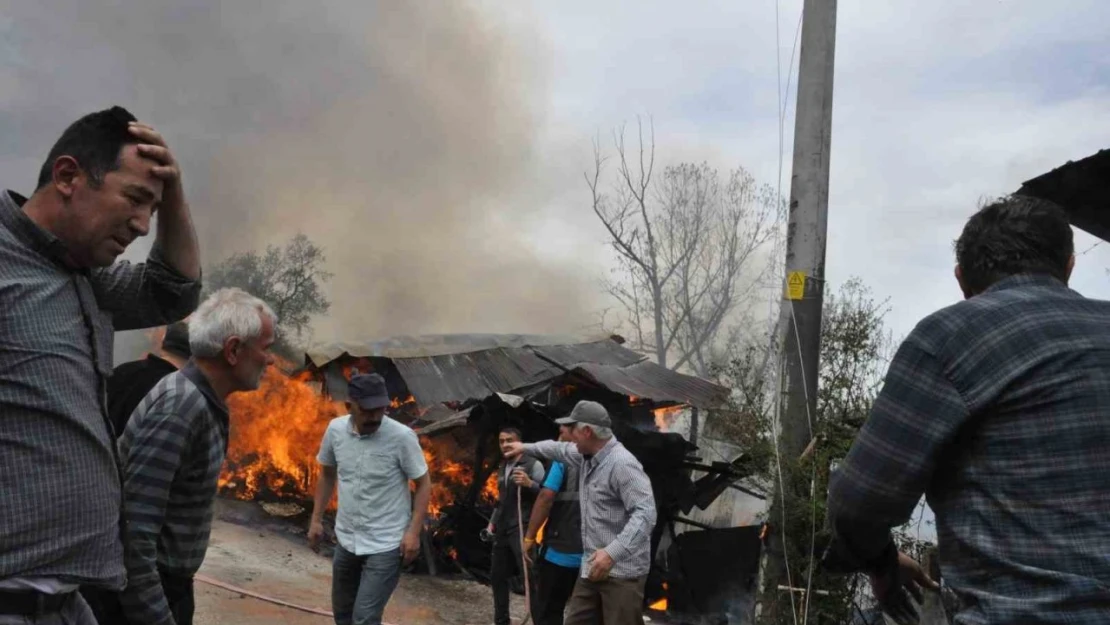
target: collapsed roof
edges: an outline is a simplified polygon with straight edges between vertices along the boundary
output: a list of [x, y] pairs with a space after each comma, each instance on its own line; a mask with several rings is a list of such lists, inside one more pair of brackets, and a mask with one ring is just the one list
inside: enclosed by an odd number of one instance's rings
[[1073, 225], [1105, 241], [1110, 241], [1110, 150], [1104, 150], [1078, 161], [1070, 161], [1060, 167], [1025, 182], [1016, 193], [1051, 201], [1063, 207]]
[[672, 371], [653, 363], [645, 356], [622, 346], [623, 339], [616, 336], [586, 338], [544, 335], [453, 334], [447, 335], [405, 336], [359, 344], [337, 344], [306, 353], [306, 366], [324, 372], [329, 393], [338, 399], [345, 399], [346, 389], [342, 366], [356, 360], [369, 360], [377, 371], [385, 376], [392, 391], [402, 383], [417, 403], [424, 406], [480, 400], [496, 393], [529, 395], [568, 377], [618, 393], [661, 404], [682, 404], [707, 410], [720, 405], [728, 397], [728, 389], [702, 379]]

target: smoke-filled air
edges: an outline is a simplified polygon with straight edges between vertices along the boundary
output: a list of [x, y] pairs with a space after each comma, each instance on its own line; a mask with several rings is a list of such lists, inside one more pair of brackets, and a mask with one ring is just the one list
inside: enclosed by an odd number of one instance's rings
[[[13, 131], [0, 162], [22, 177], [5, 181], [9, 187], [29, 193], [41, 159], [66, 124], [86, 112], [118, 103], [163, 130], [181, 163], [207, 266], [234, 253], [281, 244], [300, 231], [324, 249], [328, 259], [330, 313], [315, 322], [315, 342], [349, 341], [400, 334], [451, 332], [576, 332], [596, 319], [597, 278], [578, 267], [548, 262], [519, 235], [540, 202], [524, 187], [543, 165], [536, 130], [545, 112], [545, 69], [535, 45], [473, 3], [361, 2], [171, 3], [117, 2], [109, 7], [74, 1], [5, 3], [0, 29], [29, 61], [4, 79], [4, 127]], [[128, 257], [143, 257], [149, 240], [129, 252]], [[51, 42], [65, 40], [67, 53], [60, 55]], [[51, 18], [61, 12], [74, 17], [60, 24]]]

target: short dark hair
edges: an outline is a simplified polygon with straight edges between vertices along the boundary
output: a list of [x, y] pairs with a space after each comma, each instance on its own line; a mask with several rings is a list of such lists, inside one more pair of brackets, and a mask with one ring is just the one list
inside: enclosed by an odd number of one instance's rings
[[515, 435], [518, 440], [523, 440], [523, 436], [521, 430], [515, 427], [507, 426], [503, 427], [499, 430], [499, 434], [508, 434]]
[[138, 143], [138, 139], [129, 132], [129, 123], [136, 120], [135, 116], [121, 106], [114, 107], [83, 116], [68, 127], [54, 145], [41, 168], [36, 191], [52, 182], [54, 162], [61, 156], [67, 155], [73, 157], [81, 168], [87, 173], [94, 188], [99, 186], [107, 173], [120, 168], [120, 150], [127, 144]]
[[1068, 263], [1074, 252], [1073, 235], [1066, 212], [1059, 206], [1049, 201], [1027, 196], [1013, 195], [994, 200], [983, 207], [969, 219], [955, 245], [956, 256], [965, 288], [973, 293], [981, 293], [998, 281], [1010, 276], [1024, 273], [1047, 274], [1067, 282]]
[[179, 356], [187, 358], [191, 357], [191, 349], [189, 343], [188, 324], [182, 320], [166, 327], [165, 334], [162, 343], [162, 350]]

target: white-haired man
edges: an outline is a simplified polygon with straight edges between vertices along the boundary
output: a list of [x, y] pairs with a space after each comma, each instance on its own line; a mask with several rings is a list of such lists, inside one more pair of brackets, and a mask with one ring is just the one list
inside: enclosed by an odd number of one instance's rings
[[264, 302], [239, 289], [229, 288], [215, 292], [201, 304], [189, 321], [189, 341], [193, 359], [180, 371], [163, 378], [136, 408], [120, 441], [120, 453], [125, 466], [124, 496], [126, 521], [125, 556], [129, 580], [121, 601], [127, 620], [134, 625], [191, 625], [193, 614], [193, 578], [206, 554], [218, 477], [226, 455], [229, 435], [229, 417], [225, 399], [230, 393], [258, 389], [265, 368], [274, 361], [269, 351], [274, 341], [276, 316]]
[[572, 442], [545, 441], [531, 444], [509, 443], [505, 455], [509, 458], [517, 458], [525, 454], [543, 460], [555, 460], [578, 470], [583, 557], [579, 579], [568, 604], [565, 625], [590, 625], [600, 622], [610, 625], [642, 625], [643, 591], [651, 561], [650, 538], [657, 517], [651, 485], [640, 463], [613, 435], [609, 413], [600, 403], [581, 400], [568, 416], [555, 422], [561, 425], [573, 426], [571, 433]]

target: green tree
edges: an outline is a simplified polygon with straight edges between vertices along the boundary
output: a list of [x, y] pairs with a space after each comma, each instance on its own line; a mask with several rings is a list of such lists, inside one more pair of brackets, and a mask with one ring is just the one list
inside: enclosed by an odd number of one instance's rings
[[294, 361], [299, 359], [297, 351], [311, 335], [311, 322], [314, 316], [327, 314], [331, 304], [323, 294], [322, 287], [333, 275], [324, 269], [326, 259], [323, 250], [303, 234], [298, 234], [282, 247], [268, 246], [262, 253], [251, 251], [234, 254], [208, 270], [204, 280], [207, 293], [226, 287], [238, 287], [266, 301], [278, 316], [277, 337], [275, 352]]
[[[786, 558], [792, 587], [823, 592], [786, 592], [773, 588], [765, 589], [760, 599], [763, 622], [792, 623], [795, 613], [800, 623], [807, 609], [810, 623], [846, 623], [870, 590], [861, 576], [838, 576], [823, 571], [819, 561], [831, 539], [825, 523], [825, 506], [830, 469], [845, 456], [877, 397], [895, 343], [883, 322], [888, 308], [886, 302], [875, 302], [869, 289], [856, 278], [825, 299], [814, 442], [801, 458], [776, 458], [774, 443], [777, 353], [769, 347], [778, 343], [769, 337], [738, 351], [716, 372], [719, 381], [734, 390], [729, 407], [712, 415], [709, 432], [743, 447], [757, 470], [751, 481], [765, 486], [769, 498], [785, 495], [766, 520], [784, 528]], [[919, 554], [925, 545], [915, 539], [912, 531], [899, 531], [895, 535], [909, 552]], [[812, 597], [807, 606], [804, 597]]]

